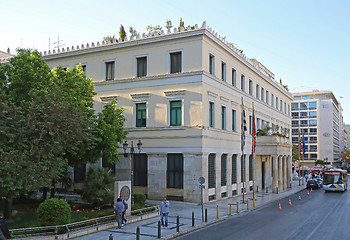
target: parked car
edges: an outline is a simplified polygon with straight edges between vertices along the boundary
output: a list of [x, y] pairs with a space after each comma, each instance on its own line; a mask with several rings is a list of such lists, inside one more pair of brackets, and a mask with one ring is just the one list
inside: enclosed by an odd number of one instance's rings
[[322, 188], [323, 186], [323, 179], [321, 178], [314, 178], [314, 180], [315, 180], [319, 183], [319, 187]]
[[318, 181], [314, 179], [310, 179], [308, 180], [306, 185], [307, 189], [312, 189], [310, 188], [315, 189], [321, 188], [320, 187], [320, 185]]

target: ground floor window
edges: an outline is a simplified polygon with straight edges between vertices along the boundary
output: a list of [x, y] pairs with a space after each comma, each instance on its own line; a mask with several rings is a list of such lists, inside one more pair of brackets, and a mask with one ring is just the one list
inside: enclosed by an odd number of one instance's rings
[[253, 180], [253, 157], [251, 154], [249, 157], [249, 181]]
[[235, 155], [232, 155], [232, 179], [231, 183], [234, 184], [238, 183], [237, 182], [237, 155], [233, 154]]
[[85, 181], [86, 175], [86, 164], [83, 165], [79, 167], [75, 167], [74, 170], [74, 183], [81, 183]]
[[147, 187], [148, 181], [148, 177], [147, 179], [148, 173], [148, 159], [147, 154], [135, 154], [134, 157], [134, 179], [133, 183], [135, 187], [136, 186]]
[[183, 189], [183, 164], [184, 160], [182, 154], [168, 154], [167, 157], [167, 188], [174, 188]]
[[211, 153], [208, 157], [208, 188], [214, 188], [216, 187], [216, 183], [215, 166], [215, 154]]

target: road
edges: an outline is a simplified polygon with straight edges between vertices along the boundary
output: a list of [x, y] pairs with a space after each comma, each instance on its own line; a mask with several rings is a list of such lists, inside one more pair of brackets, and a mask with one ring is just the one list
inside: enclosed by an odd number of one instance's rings
[[[322, 189], [314, 190], [308, 197], [306, 190], [275, 202], [261, 208], [234, 217], [230, 217], [226, 220], [222, 222], [183, 236], [175, 239], [189, 239], [193, 240], [216, 239], [231, 239], [254, 240], [258, 239], [269, 240], [288, 240], [301, 239], [305, 240], [314, 239], [320, 240], [325, 239], [350, 239], [350, 191], [337, 193], [326, 193]], [[278, 205], [280, 201], [283, 210], [278, 210]], [[289, 197], [292, 202], [291, 207], [288, 203]], [[299, 193], [302, 199], [298, 200]]]

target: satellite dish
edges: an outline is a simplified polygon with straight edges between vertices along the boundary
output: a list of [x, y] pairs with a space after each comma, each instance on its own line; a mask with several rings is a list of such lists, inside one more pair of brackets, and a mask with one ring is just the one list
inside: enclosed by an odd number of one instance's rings
[[199, 177], [198, 182], [201, 184], [205, 183], [205, 178], [203, 177]]

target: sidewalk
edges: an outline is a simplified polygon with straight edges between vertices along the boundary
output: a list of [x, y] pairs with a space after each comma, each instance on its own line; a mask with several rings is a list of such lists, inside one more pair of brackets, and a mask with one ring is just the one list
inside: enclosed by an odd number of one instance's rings
[[[284, 192], [278, 194], [272, 193], [257, 192], [254, 194], [256, 199], [255, 208], [253, 208], [252, 193], [246, 194], [245, 199], [249, 199], [249, 210], [247, 210], [247, 203], [242, 203], [242, 195], [241, 195], [223, 200], [210, 202], [211, 203], [204, 204], [204, 209], [207, 208], [208, 222], [202, 224], [201, 205], [199, 204], [182, 202], [170, 201], [169, 228], [160, 230], [162, 239], [170, 239], [209, 225], [224, 220], [228, 217], [238, 216], [268, 204], [277, 200], [288, 196], [305, 189], [305, 185], [299, 186], [298, 181], [293, 181], [293, 187]], [[132, 239], [136, 239], [136, 228], [140, 227], [140, 239], [155, 239], [158, 235], [158, 222], [161, 218], [159, 216], [144, 220], [125, 225], [122, 229], [118, 229], [115, 227], [103, 230], [102, 231], [71, 239], [80, 240], [86, 240], [90, 239], [101, 240], [108, 240], [111, 233], [114, 240], [119, 239], [127, 240]], [[176, 218], [178, 215], [180, 219], [179, 224], [180, 228], [180, 232], [176, 232]], [[195, 215], [195, 227], [192, 227], [192, 211]], [[229, 204], [232, 204], [232, 216], [229, 216]], [[152, 201], [148, 200], [147, 202], [159, 205], [160, 201]], [[237, 208], [235, 204], [240, 201], [239, 208], [239, 214], [236, 213]], [[219, 219], [217, 219], [217, 214], [216, 209], [219, 205]]]

